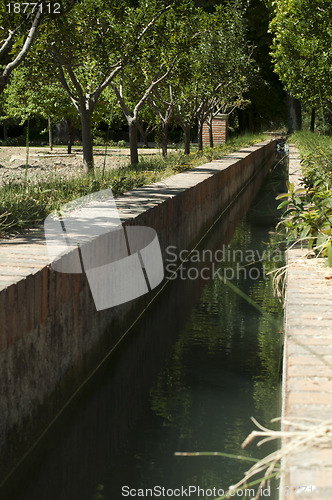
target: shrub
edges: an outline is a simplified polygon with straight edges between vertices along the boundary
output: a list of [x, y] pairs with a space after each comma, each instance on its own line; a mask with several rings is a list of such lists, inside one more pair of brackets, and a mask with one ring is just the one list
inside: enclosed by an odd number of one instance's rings
[[283, 215], [280, 225], [285, 229], [287, 241], [290, 245], [296, 242], [306, 242], [309, 250], [313, 250], [315, 254], [327, 257], [328, 264], [332, 266], [332, 192], [330, 187], [332, 182], [332, 139], [328, 137], [317, 136], [311, 133], [297, 133], [292, 136], [292, 141], [299, 147], [303, 172], [303, 188], [295, 190], [293, 184], [289, 185], [289, 192], [277, 197], [283, 200], [278, 208], [287, 208]]
[[26, 137], [23, 135], [19, 136], [14, 138], [8, 137], [5, 142], [6, 146], [25, 146], [26, 144]]
[[303, 181], [307, 187], [311, 187], [318, 181], [322, 181], [328, 184], [332, 184], [332, 138], [328, 136], [319, 136], [310, 132], [301, 132], [293, 135], [291, 139], [297, 146], [301, 154], [301, 161], [303, 172]]

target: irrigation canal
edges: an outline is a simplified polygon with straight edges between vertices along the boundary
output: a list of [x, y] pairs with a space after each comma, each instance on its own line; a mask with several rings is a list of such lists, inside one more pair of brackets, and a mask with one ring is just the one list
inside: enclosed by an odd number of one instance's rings
[[[251, 203], [250, 188], [220, 219], [191, 254], [174, 246], [168, 249], [165, 275], [172, 278], [149, 309], [136, 324], [131, 334], [122, 346], [99, 371], [28, 457], [9, 482], [1, 498], [21, 500], [118, 500], [147, 493], [146, 498], [167, 498], [186, 497], [190, 485], [191, 498], [214, 498], [210, 490], [225, 490], [240, 479], [251, 463], [224, 456], [175, 456], [174, 452], [221, 452], [259, 458], [271, 451], [271, 447], [241, 449], [241, 443], [255, 427], [250, 418], [254, 416], [260, 423], [270, 426], [270, 419], [280, 415], [280, 371], [283, 321], [282, 306], [274, 296], [271, 281], [265, 274], [276, 265], [282, 265], [282, 252], [273, 234], [277, 216], [275, 196], [285, 190], [285, 165], [280, 162], [266, 180], [258, 196]], [[178, 268], [175, 261], [179, 257], [188, 257], [182, 268]], [[277, 483], [272, 483], [269, 498], [276, 498]], [[148, 489], [159, 487], [151, 496]], [[200, 496], [194, 489], [201, 487]]]

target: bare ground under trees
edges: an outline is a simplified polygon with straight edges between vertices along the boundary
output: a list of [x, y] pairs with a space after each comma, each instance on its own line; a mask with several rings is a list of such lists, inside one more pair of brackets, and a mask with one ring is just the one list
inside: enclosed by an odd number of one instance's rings
[[[29, 147], [28, 174], [28, 181], [33, 182], [37, 182], [55, 177], [68, 178], [78, 176], [83, 174], [83, 157], [82, 148], [73, 148], [71, 155], [68, 155], [66, 148], [55, 148], [51, 153], [48, 148], [36, 147]], [[0, 149], [0, 184], [24, 181], [25, 176], [26, 154], [26, 147], [12, 147], [2, 146]], [[130, 150], [126, 148], [118, 149], [110, 148], [107, 152], [105, 166], [105, 170], [127, 166], [130, 162]], [[95, 171], [102, 170], [104, 166], [105, 156], [105, 149], [94, 147], [94, 155]], [[139, 149], [139, 155], [149, 156], [152, 155], [160, 155], [160, 149], [154, 148], [149, 149]]]

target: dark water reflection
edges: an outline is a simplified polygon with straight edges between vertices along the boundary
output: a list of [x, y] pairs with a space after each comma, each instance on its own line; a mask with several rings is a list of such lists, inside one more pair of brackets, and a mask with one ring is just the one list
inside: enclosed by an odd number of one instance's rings
[[[240, 444], [254, 427], [249, 417], [253, 416], [263, 424], [269, 425], [270, 419], [280, 414], [280, 387], [279, 378], [281, 347], [282, 307], [273, 296], [271, 281], [264, 278], [262, 262], [247, 262], [244, 257], [254, 250], [259, 258], [271, 247], [270, 231], [275, 221], [275, 194], [283, 190], [274, 177], [268, 179], [263, 190], [255, 200], [245, 219], [241, 220], [254, 196], [250, 187], [203, 241], [197, 252], [196, 257], [206, 248], [214, 252], [232, 240], [228, 249], [231, 257], [214, 264], [215, 279], [176, 280], [167, 285], [153, 305], [135, 326], [130, 336], [121, 348], [101, 370], [13, 478], [1, 497], [19, 500], [121, 500], [121, 487], [127, 485], [135, 489], [159, 486], [171, 489], [192, 486], [224, 489], [240, 479], [248, 464], [230, 458], [214, 457], [174, 457], [175, 451], [215, 451], [259, 457], [272, 449], [257, 450], [255, 446], [243, 451]], [[185, 263], [185, 269], [195, 268], [199, 275], [202, 267], [211, 266], [211, 262], [190, 262]], [[272, 257], [279, 259], [280, 251], [276, 246], [269, 259], [265, 254], [266, 269], [272, 268]], [[233, 268], [234, 276], [229, 287], [220, 276], [230, 276]], [[249, 279], [249, 270], [256, 268], [250, 275], [256, 279]], [[206, 498], [193, 494], [190, 498]], [[234, 258], [233, 250], [240, 250]], [[236, 276], [239, 267], [243, 270]]]
[[[281, 347], [282, 310], [274, 300], [270, 282], [261, 280], [251, 281], [239, 280], [234, 283], [257, 302], [265, 312], [260, 312], [221, 281], [215, 280], [207, 285], [183, 328], [171, 354], [150, 391], [150, 404], [140, 422], [140, 434], [128, 442], [126, 458], [121, 469], [118, 464], [112, 468], [104, 482], [106, 498], [111, 498], [119, 492], [123, 483], [135, 488], [148, 488], [160, 484], [168, 488], [175, 488], [184, 485], [197, 485], [207, 488], [217, 487], [225, 489], [239, 479], [248, 466], [233, 459], [216, 457], [182, 458], [173, 456], [174, 451], [215, 451], [259, 457], [271, 449], [266, 448], [260, 452], [254, 447], [242, 452], [241, 444], [253, 427], [250, 416], [265, 424], [280, 414], [279, 401], [279, 375]], [[238, 227], [230, 248], [246, 247], [263, 249], [264, 232], [251, 226], [245, 221]], [[265, 242], [270, 238], [265, 233]]]

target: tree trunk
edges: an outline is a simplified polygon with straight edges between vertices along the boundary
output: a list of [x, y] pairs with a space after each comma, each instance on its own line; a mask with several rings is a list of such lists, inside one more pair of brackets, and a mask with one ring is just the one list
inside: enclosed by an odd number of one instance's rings
[[288, 134], [301, 130], [302, 126], [301, 104], [299, 100], [295, 98], [288, 93], [287, 94], [287, 102], [288, 124]]
[[162, 126], [162, 157], [165, 158], [167, 157], [168, 136], [168, 123], [164, 123]]
[[202, 121], [199, 117], [198, 120], [198, 150], [201, 151], [203, 150], [203, 119]]
[[254, 111], [251, 107], [248, 111], [248, 117], [249, 131], [252, 135], [255, 131], [255, 120]]
[[243, 134], [248, 131], [247, 120], [247, 114], [245, 110], [238, 108], [236, 110], [238, 121], [238, 130], [240, 134]]
[[49, 146], [51, 152], [53, 149], [53, 144], [52, 131], [51, 120], [49, 116], [48, 119], [48, 130], [49, 142]]
[[313, 107], [311, 111], [311, 116], [310, 131], [314, 133], [315, 127], [315, 108]]
[[7, 123], [5, 119], [3, 122], [3, 137], [4, 141], [7, 141]]
[[145, 132], [143, 127], [141, 123], [139, 122], [137, 122], [137, 126], [140, 133], [140, 138], [141, 142], [143, 142], [146, 147], [149, 148], [148, 141], [148, 137], [146, 132]]
[[214, 144], [213, 139], [213, 118], [208, 122], [209, 134], [209, 138], [210, 148], [213, 148]]
[[137, 165], [138, 163], [138, 151], [137, 130], [137, 124], [136, 120], [132, 120], [130, 121], [129, 122], [129, 134], [130, 150], [130, 154], [131, 164], [133, 165]]
[[184, 127], [184, 153], [186, 154], [190, 154], [190, 135], [191, 129], [190, 124], [186, 124]]
[[68, 131], [67, 149], [67, 153], [70, 154], [71, 154], [72, 147], [73, 143], [73, 132], [74, 132], [71, 120], [68, 118], [66, 119]]
[[83, 169], [84, 173], [89, 174], [94, 174], [93, 149], [92, 137], [91, 122], [91, 117], [88, 111], [84, 110], [81, 114], [82, 137], [83, 153]]

